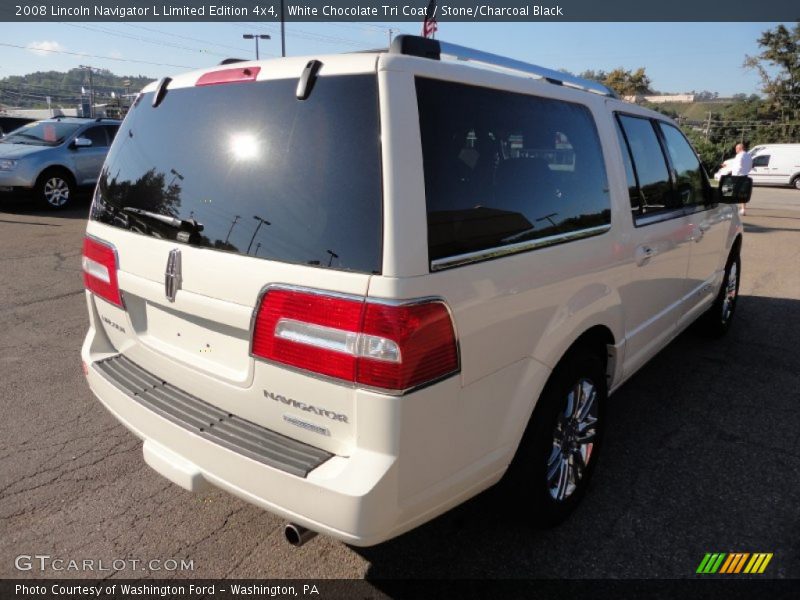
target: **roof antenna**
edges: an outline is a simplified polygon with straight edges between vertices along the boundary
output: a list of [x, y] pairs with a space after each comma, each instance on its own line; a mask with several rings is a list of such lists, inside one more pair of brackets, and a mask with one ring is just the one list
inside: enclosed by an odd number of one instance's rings
[[323, 64], [321, 61], [315, 60], [311, 60], [307, 64], [298, 82], [296, 93], [297, 100], [305, 100], [310, 96], [316, 81], [318, 73]]
[[173, 80], [169, 77], [165, 77], [160, 79], [156, 87], [155, 93], [153, 98], [152, 103], [153, 108], [158, 107], [163, 100], [167, 92], [167, 86]]

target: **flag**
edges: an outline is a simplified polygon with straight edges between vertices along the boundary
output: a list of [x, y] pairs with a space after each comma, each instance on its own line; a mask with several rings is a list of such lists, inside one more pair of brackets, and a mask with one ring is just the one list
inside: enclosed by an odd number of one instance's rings
[[422, 36], [426, 38], [433, 37], [438, 29], [438, 24], [436, 18], [436, 0], [430, 0], [423, 23], [422, 32]]

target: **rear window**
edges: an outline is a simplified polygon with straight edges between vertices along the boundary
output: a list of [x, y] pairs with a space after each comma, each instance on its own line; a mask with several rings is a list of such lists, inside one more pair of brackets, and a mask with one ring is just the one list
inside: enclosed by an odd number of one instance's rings
[[370, 273], [381, 271], [382, 208], [377, 83], [374, 75], [320, 77], [307, 101], [295, 98], [297, 79], [170, 89], [159, 106], [152, 108], [153, 93], [141, 95], [119, 130], [102, 171], [91, 213], [91, 219], [141, 234], [271, 260]]
[[416, 82], [422, 143], [428, 223], [429, 258], [434, 269], [525, 250], [541, 245], [602, 233], [610, 224], [610, 202], [602, 152], [593, 117], [587, 108], [579, 104], [418, 77]]

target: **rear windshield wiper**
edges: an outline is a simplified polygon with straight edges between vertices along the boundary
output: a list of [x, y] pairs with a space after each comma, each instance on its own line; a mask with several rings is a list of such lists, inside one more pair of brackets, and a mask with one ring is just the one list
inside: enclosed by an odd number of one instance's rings
[[134, 207], [123, 207], [122, 211], [133, 214], [150, 218], [173, 228], [180, 230], [177, 236], [177, 240], [185, 242], [191, 242], [190, 237], [204, 230], [204, 226], [193, 219], [186, 220], [141, 209]]

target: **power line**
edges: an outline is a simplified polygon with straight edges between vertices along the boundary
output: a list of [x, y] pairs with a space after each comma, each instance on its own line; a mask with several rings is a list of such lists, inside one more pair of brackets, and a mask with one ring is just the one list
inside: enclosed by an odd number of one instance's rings
[[31, 51], [63, 54], [76, 56], [84, 58], [92, 58], [104, 60], [109, 60], [121, 62], [133, 63], [172, 67], [186, 69], [197, 69], [202, 67], [194, 66], [180, 65], [165, 63], [159, 63], [155, 62], [96, 55], [78, 52], [74, 52], [63, 50], [58, 50], [39, 48], [34, 49], [24, 46], [0, 42], [0, 46], [14, 48]]
[[115, 37], [121, 37], [159, 46], [165, 46], [205, 54], [211, 54], [217, 56], [225, 57], [226, 55], [201, 49], [185, 46], [166, 41], [132, 35], [98, 26], [81, 25], [72, 23], [65, 23], [65, 25]]
[[208, 40], [201, 39], [177, 34], [151, 28], [140, 25], [136, 25], [129, 23], [123, 23], [125, 26], [144, 30], [170, 37], [175, 37], [192, 41], [203, 43], [214, 46], [232, 49], [241, 52], [245, 51], [243, 48], [228, 44], [224, 44], [217, 42], [212, 42]]

